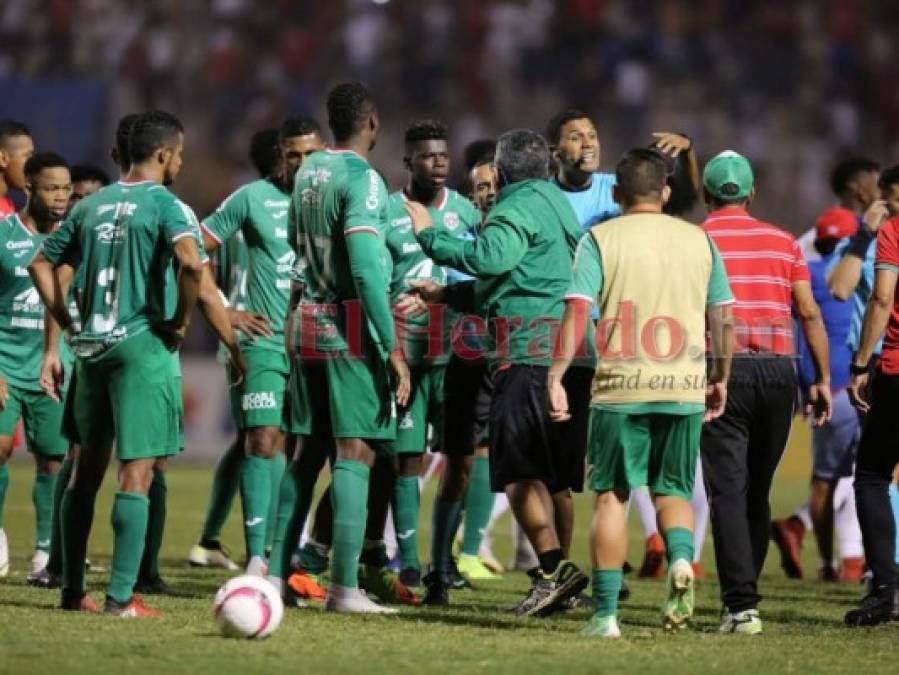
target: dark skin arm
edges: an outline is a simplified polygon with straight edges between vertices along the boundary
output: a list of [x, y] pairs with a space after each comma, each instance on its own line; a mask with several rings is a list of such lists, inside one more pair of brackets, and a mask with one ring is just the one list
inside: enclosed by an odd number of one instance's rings
[[[874, 287], [865, 310], [858, 351], [855, 356], [854, 365], [865, 368], [872, 358], [877, 344], [886, 329], [893, 304], [897, 281], [897, 272], [887, 269], [876, 269]], [[868, 412], [870, 408], [868, 397], [869, 376], [867, 372], [852, 376], [847, 392], [854, 406], [861, 412]]]
[[230, 321], [228, 311], [225, 307], [208, 265], [205, 265], [203, 270], [198, 300], [200, 310], [207, 322], [228, 350], [232, 367], [238, 379], [232, 384], [238, 384], [243, 381], [246, 373], [246, 366], [234, 330]]
[[[53, 317], [49, 310], [45, 308], [44, 331], [44, 352], [40, 376], [40, 382], [42, 390], [55, 401], [60, 402], [66, 375], [59, 354], [59, 343], [62, 332], [60, 325]], [[72, 266], [65, 264], [56, 268], [56, 276], [59, 282], [60, 290], [64, 296], [68, 296], [75, 270]]]
[[816, 426], [821, 426], [831, 418], [832, 410], [832, 397], [830, 389], [829, 343], [820, 310], [814, 299], [810, 281], [798, 281], [793, 284], [792, 289], [793, 300], [797, 315], [811, 352], [816, 374], [816, 383], [811, 386], [808, 396], [807, 414], [811, 415]]

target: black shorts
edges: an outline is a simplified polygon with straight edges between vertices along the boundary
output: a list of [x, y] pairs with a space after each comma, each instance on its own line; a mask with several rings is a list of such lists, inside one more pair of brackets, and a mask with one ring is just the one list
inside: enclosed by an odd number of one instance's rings
[[453, 456], [472, 456], [479, 445], [484, 442], [488, 429], [493, 388], [491, 375], [484, 361], [469, 361], [453, 356], [448, 363], [444, 377], [444, 400], [442, 446], [441, 451], [445, 454]]
[[569, 369], [562, 381], [567, 393], [571, 420], [561, 423], [553, 423], [549, 418], [546, 399], [546, 379], [548, 368], [541, 366], [511, 365], [495, 372], [493, 379], [494, 389], [490, 417], [491, 440], [490, 445], [491, 489], [495, 492], [503, 491], [508, 484], [525, 480], [540, 480], [553, 493], [569, 489], [579, 493], [583, 487], [591, 385], [594, 373], [592, 369], [578, 367]]

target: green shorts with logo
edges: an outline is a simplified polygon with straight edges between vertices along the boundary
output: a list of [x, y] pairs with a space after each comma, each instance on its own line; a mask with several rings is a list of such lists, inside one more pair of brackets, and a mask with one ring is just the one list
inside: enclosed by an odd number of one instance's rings
[[69, 442], [62, 432], [62, 423], [65, 407], [64, 403], [58, 403], [41, 391], [34, 391], [8, 384], [9, 397], [4, 408], [0, 412], [0, 436], [13, 435], [17, 421], [21, 418], [23, 421], [28, 450], [34, 454], [45, 457], [61, 457], [66, 454]]
[[288, 360], [284, 352], [247, 345], [242, 349], [247, 366], [247, 373], [245, 381], [241, 387], [231, 387], [230, 394], [232, 416], [239, 430], [257, 427], [282, 427], [284, 415], [284, 404], [290, 371]]
[[442, 418], [444, 398], [444, 379], [446, 365], [428, 365], [411, 366], [411, 390], [409, 404], [404, 408], [399, 408], [397, 412], [397, 427], [396, 438], [393, 444], [395, 454], [411, 454], [422, 453], [426, 448], [428, 423], [439, 433], [442, 428]]
[[292, 370], [286, 429], [295, 434], [314, 437], [326, 442], [333, 438], [359, 438], [371, 441], [379, 453], [390, 453], [396, 436], [396, 413], [392, 388], [390, 384], [385, 360], [372, 348], [363, 356], [355, 356], [345, 352], [336, 353], [320, 359], [295, 359]]
[[630, 490], [646, 485], [653, 494], [680, 497], [688, 500], [692, 498], [703, 420], [703, 413], [679, 414], [649, 413], [632, 414], [592, 407], [590, 413], [590, 425], [588, 445], [588, 460], [592, 467], [589, 480], [591, 489], [597, 492], [616, 490]]
[[125, 461], [162, 457], [177, 454], [181, 451], [181, 393], [177, 388], [172, 365], [172, 355], [159, 337], [149, 330], [131, 337], [93, 357], [76, 359], [74, 395], [72, 405], [77, 436], [73, 441], [80, 441], [84, 448], [109, 447], [114, 441], [118, 460]]

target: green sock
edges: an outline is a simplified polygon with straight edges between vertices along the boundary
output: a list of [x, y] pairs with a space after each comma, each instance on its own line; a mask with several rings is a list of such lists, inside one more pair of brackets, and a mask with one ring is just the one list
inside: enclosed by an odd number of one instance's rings
[[248, 559], [257, 556], [263, 556], [265, 551], [266, 524], [271, 496], [271, 469], [272, 459], [251, 455], [245, 458], [241, 471], [240, 480], [240, 489], [243, 506], [244, 528]]
[[361, 462], [349, 460], [338, 460], [333, 467], [331, 494], [333, 509], [333, 558], [332, 581], [337, 585], [349, 588], [358, 588], [358, 566], [363, 544], [367, 517], [367, 504], [370, 470], [368, 466]]
[[86, 591], [85, 578], [85, 567], [87, 544], [94, 514], [95, 495], [83, 493], [67, 488], [62, 499], [60, 513], [61, 521], [62, 569], [63, 573], [62, 586], [63, 593], [82, 597]]
[[240, 485], [241, 469], [244, 459], [243, 447], [235, 441], [221, 457], [218, 462], [214, 473], [211, 494], [206, 517], [203, 528], [201, 543], [212, 541], [218, 541], [222, 529], [230, 511], [231, 505]]
[[453, 538], [460, 522], [462, 510], [462, 502], [447, 502], [438, 494], [434, 501], [432, 520], [431, 562], [434, 569], [438, 574], [445, 576], [449, 569]]
[[167, 489], [165, 473], [154, 468], [153, 477], [148, 493], [149, 505], [149, 511], [144, 551], [141, 563], [139, 577], [142, 581], [149, 581], [159, 578], [159, 553], [162, 545], [167, 509], [166, 501]]
[[329, 561], [329, 546], [315, 541], [310, 538], [302, 547], [299, 554], [299, 566], [304, 570], [312, 574], [320, 575], [327, 570]]
[[111, 577], [107, 594], [116, 602], [123, 603], [130, 601], [133, 595], [133, 589], [136, 582], [145, 545], [150, 506], [148, 498], [141, 494], [129, 492], [116, 492], [112, 512], [112, 523], [114, 535]]
[[35, 548], [44, 551], [50, 551], [52, 526], [53, 500], [57, 474], [42, 474], [36, 474], [33, 486], [32, 497], [36, 518], [36, 527]]
[[273, 546], [273, 542], [279, 509], [280, 507], [279, 496], [286, 465], [286, 457], [283, 452], [278, 452], [273, 459], [271, 467], [271, 488], [269, 509], [266, 526], [266, 549], [270, 552]]
[[464, 510], [464, 526], [462, 548], [462, 553], [469, 555], [477, 555], [488, 524], [493, 507], [495, 496], [490, 489], [489, 458], [477, 456], [474, 460], [470, 483], [465, 497]]
[[394, 494], [392, 504], [394, 525], [396, 533], [398, 549], [403, 568], [421, 569], [418, 554], [418, 530], [420, 511], [420, 495], [419, 480], [417, 476], [398, 476], [395, 482]]
[[592, 589], [595, 606], [595, 615], [600, 617], [617, 616], [618, 599], [623, 580], [623, 573], [621, 568], [608, 570], [592, 569]]
[[692, 563], [694, 554], [694, 543], [693, 532], [686, 528], [677, 527], [666, 530], [663, 534], [666, 546], [667, 558], [669, 566], [678, 560], [682, 559]]
[[9, 483], [9, 472], [7, 464], [0, 465], [0, 529], [2, 529], [4, 524], [5, 504], [6, 495]]
[[62, 463], [55, 482], [51, 517], [50, 554], [47, 566], [48, 572], [55, 575], [61, 575], [62, 569], [61, 509], [62, 500], [69, 483], [74, 465], [73, 459], [66, 458]]

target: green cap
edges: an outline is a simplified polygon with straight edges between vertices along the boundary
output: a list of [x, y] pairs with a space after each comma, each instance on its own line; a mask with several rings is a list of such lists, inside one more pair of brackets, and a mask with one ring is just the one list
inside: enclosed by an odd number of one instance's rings
[[731, 150], [726, 150], [713, 158], [706, 164], [703, 174], [703, 184], [708, 193], [720, 201], [739, 201], [748, 198], [752, 190], [754, 179], [753, 171], [749, 162], [745, 157]]

